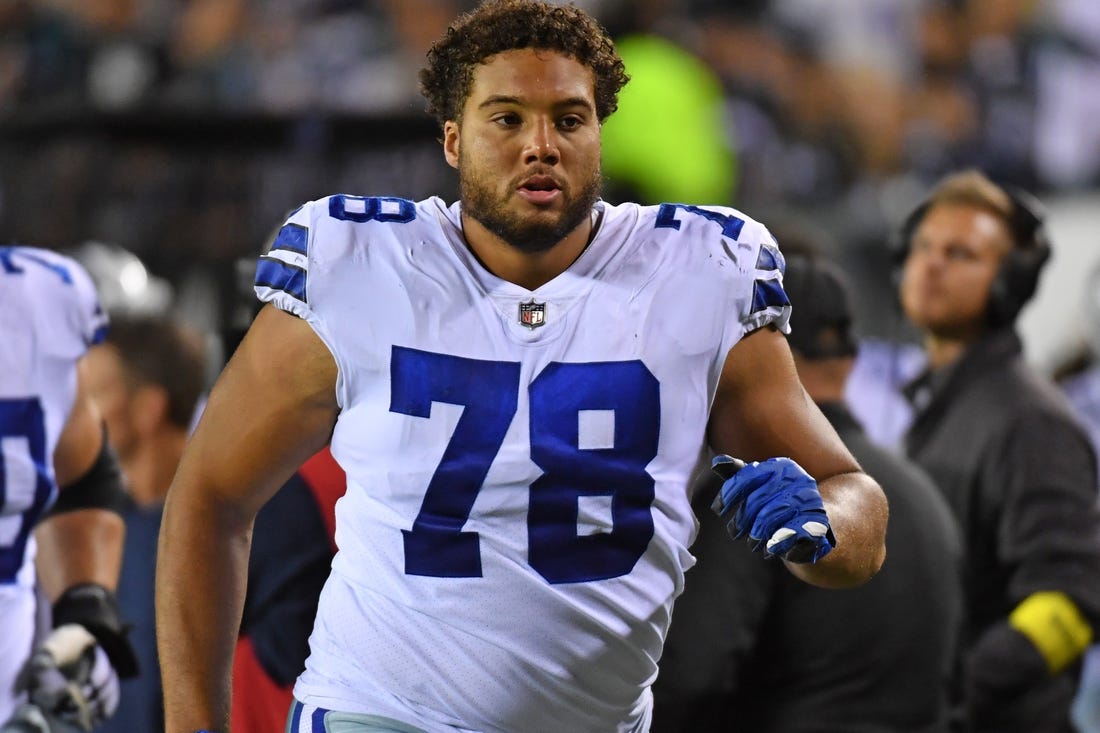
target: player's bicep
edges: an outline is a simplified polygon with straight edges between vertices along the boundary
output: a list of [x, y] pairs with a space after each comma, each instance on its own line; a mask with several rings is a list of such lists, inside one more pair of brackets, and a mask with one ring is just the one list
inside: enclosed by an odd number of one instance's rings
[[209, 498], [233, 503], [252, 515], [302, 463], [328, 442], [338, 413], [336, 394], [337, 367], [329, 350], [307, 322], [269, 305], [263, 308], [215, 384], [182, 462], [175, 483], [180, 488], [206, 493]]
[[708, 426], [708, 441], [716, 452], [727, 453], [749, 461], [778, 456], [790, 457], [817, 479], [859, 469], [858, 465], [827, 420], [801, 385], [785, 338], [776, 330], [765, 326], [742, 338], [728, 353], [720, 379]]

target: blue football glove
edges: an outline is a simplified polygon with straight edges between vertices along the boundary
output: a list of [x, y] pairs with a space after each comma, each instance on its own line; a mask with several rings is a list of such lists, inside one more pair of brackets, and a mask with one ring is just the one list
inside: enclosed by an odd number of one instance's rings
[[790, 458], [773, 458], [758, 462], [747, 463], [727, 455], [718, 455], [713, 459], [712, 468], [724, 481], [712, 505], [712, 509], [727, 522], [727, 531], [736, 539], [748, 535], [754, 551], [764, 550], [766, 556], [777, 556], [794, 563], [816, 562], [830, 552], [836, 544], [816, 481]]

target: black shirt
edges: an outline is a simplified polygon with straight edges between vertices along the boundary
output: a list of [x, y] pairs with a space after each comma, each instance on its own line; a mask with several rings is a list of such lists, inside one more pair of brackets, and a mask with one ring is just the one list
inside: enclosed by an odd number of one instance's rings
[[707, 508], [720, 483], [708, 476], [695, 501], [701, 532], [692, 549], [699, 563], [687, 573], [685, 593], [677, 600], [654, 692], [653, 733], [687, 732], [864, 733], [936, 732], [948, 730], [948, 698], [961, 609], [959, 535], [949, 510], [928, 478], [918, 468], [872, 444], [844, 406], [826, 404], [823, 411], [866, 472], [881, 483], [890, 505], [886, 564], [872, 580], [855, 590], [823, 590], [794, 579], [780, 560], [769, 560], [750, 552], [746, 543], [731, 540], [722, 521]]
[[[1021, 341], [1011, 329], [993, 332], [971, 346], [950, 369], [918, 378], [906, 391], [916, 397], [916, 415], [905, 442], [907, 454], [927, 470], [948, 501], [963, 530], [966, 557], [965, 574], [968, 619], [964, 633], [963, 654], [968, 666], [989, 679], [1004, 677], [1001, 698], [979, 715], [977, 730], [1046, 732], [1070, 730], [1069, 711], [1076, 686], [1076, 664], [1055, 679], [1046, 674], [1034, 649], [1022, 644], [1016, 652], [1005, 647], [1007, 614], [1032, 593], [1047, 590], [1066, 592], [1095, 627], [1100, 617], [1100, 521], [1096, 509], [1097, 494], [1095, 457], [1087, 436], [1056, 387], [1033, 372], [1023, 361]], [[1001, 640], [974, 652], [992, 632]], [[1022, 679], [1023, 669], [1038, 668], [1032, 679]], [[1007, 679], [1007, 669], [1021, 670], [1019, 679]]]

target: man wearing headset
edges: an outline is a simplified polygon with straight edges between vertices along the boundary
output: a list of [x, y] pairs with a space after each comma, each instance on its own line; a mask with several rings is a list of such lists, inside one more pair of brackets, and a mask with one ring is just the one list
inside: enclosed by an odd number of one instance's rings
[[1078, 680], [1081, 658], [1100, 622], [1100, 520], [1096, 508], [1096, 458], [1087, 436], [1056, 389], [1026, 365], [1014, 326], [1017, 314], [1033, 293], [1050, 250], [1040, 213], [1025, 195], [1008, 192], [974, 170], [947, 176], [902, 226], [900, 298], [905, 315], [921, 331], [929, 368], [905, 389], [916, 414], [905, 441], [906, 452], [933, 476], [958, 518], [964, 534], [967, 624], [961, 649], [960, 730], [1043, 733], [1073, 731], [1068, 715]]

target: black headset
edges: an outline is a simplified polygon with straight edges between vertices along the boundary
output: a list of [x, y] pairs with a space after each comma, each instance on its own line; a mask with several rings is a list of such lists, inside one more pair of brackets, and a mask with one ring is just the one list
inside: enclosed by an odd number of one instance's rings
[[[1013, 324], [1020, 311], [1035, 293], [1041, 271], [1051, 255], [1051, 246], [1045, 223], [1045, 214], [1039, 201], [1027, 192], [1017, 189], [1011, 190], [1004, 188], [1012, 204], [1012, 213], [1007, 222], [1013, 239], [1012, 247], [1003, 260], [991, 287], [988, 305], [988, 319], [991, 326], [1002, 327]], [[909, 253], [913, 234], [934, 202], [929, 199], [917, 206], [904, 220], [899, 230], [895, 252], [896, 282], [900, 282], [900, 271]]]

